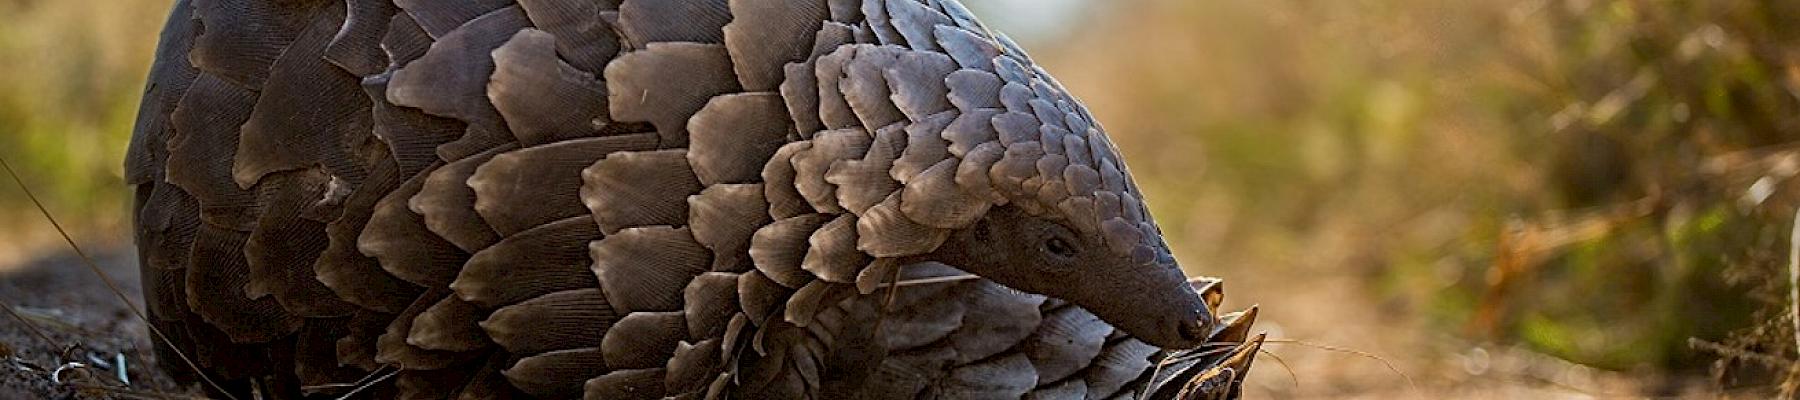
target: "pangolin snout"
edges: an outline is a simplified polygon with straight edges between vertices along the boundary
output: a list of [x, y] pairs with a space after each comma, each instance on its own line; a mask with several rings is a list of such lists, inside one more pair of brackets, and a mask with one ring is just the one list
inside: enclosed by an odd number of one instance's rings
[[1195, 318], [1182, 320], [1178, 329], [1180, 336], [1185, 340], [1191, 342], [1203, 343], [1207, 340], [1213, 324], [1209, 314], [1204, 312], [1198, 312]]
[[1187, 284], [1186, 278], [1178, 268], [1157, 268], [1150, 271], [1121, 271], [1101, 275], [1111, 275], [1102, 280], [1090, 281], [1087, 290], [1080, 291], [1071, 300], [1084, 306], [1109, 323], [1146, 342], [1163, 348], [1182, 349], [1197, 347], [1205, 343], [1217, 321], [1202, 297]]

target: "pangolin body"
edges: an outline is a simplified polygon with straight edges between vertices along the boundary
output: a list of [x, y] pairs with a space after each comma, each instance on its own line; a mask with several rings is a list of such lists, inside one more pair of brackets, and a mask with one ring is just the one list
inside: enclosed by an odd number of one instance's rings
[[1248, 332], [1255, 311], [1220, 316], [1218, 282], [1184, 280], [1116, 150], [1084, 107], [1005, 36], [989, 31], [956, 0], [179, 0], [164, 31], [125, 168], [136, 195], [135, 224], [148, 305], [164, 367], [191, 381], [206, 373], [227, 394], [288, 398], [356, 394], [379, 398], [1208, 398], [1234, 397], [1261, 340]]

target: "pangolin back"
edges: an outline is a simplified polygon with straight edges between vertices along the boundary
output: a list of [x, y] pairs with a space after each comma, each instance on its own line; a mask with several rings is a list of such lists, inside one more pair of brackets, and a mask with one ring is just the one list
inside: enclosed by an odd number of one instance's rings
[[[375, 398], [1046, 398], [1233, 398], [1261, 339], [1248, 333], [1255, 311], [1227, 316], [1203, 348], [1169, 352], [1139, 341], [1067, 301], [1021, 292], [939, 263], [900, 264], [897, 256], [920, 253], [999, 203], [1037, 209], [1100, 207], [1100, 219], [1070, 222], [1107, 232], [1108, 242], [1142, 257], [1168, 257], [1118, 154], [1087, 110], [1005, 36], [992, 33], [954, 0], [179, 0], [164, 31], [125, 168], [136, 195], [135, 223], [149, 312], [172, 346], [157, 344], [166, 368], [188, 379], [205, 373], [239, 396], [252, 390], [278, 399], [358, 390]], [[1216, 281], [1195, 282], [1215, 309], [1222, 296]], [[198, 369], [177, 362], [176, 349], [191, 356]]]

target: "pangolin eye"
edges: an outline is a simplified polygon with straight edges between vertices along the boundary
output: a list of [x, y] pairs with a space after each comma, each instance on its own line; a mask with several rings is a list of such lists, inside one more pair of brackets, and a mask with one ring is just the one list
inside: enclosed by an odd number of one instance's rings
[[1052, 237], [1045, 241], [1043, 245], [1045, 251], [1063, 258], [1073, 258], [1078, 254], [1079, 250], [1071, 243], [1060, 237]]

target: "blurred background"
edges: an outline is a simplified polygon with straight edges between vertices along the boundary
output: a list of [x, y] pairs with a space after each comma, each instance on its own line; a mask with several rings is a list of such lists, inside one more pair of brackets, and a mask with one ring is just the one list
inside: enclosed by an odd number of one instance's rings
[[[1003, 31], [1010, 32], [1097, 114], [1125, 153], [1160, 223], [1192, 274], [1225, 277], [1230, 308], [1261, 304], [1260, 326], [1276, 339], [1246, 386], [1251, 398], [1439, 398], [1792, 397], [1799, 382], [1789, 268], [1800, 189], [1800, 2], [1716, 0], [964, 0]], [[167, 0], [0, 0], [0, 149], [84, 245], [116, 253], [129, 251], [121, 160]], [[0, 282], [53, 269], [85, 275], [70, 263], [40, 262], [61, 257], [67, 248], [11, 183], [0, 185]], [[31, 307], [31, 293], [0, 293]]]

